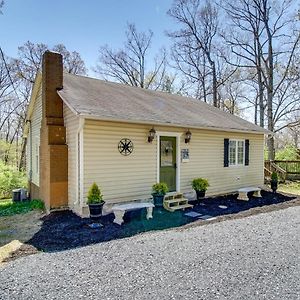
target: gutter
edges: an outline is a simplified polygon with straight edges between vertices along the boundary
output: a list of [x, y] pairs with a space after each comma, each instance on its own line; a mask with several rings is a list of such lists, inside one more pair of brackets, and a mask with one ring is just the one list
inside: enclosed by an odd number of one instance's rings
[[[28, 130], [29, 132], [30, 150], [30, 164], [29, 177], [29, 181], [32, 182], [32, 164], [33, 166], [32, 159], [32, 125], [31, 120], [26, 120], [25, 127], [26, 125], [27, 130], [26, 135], [27, 133], [28, 135]], [[29, 137], [27, 135], [22, 138], [24, 138], [25, 139]], [[29, 124], [29, 129], [28, 126], [28, 122]]]

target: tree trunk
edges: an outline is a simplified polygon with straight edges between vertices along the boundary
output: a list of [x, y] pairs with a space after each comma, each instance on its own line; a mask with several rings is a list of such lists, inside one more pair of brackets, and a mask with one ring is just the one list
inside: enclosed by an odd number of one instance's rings
[[258, 78], [259, 96], [259, 113], [260, 111], [259, 118], [260, 116], [259, 122], [259, 126], [263, 128], [264, 128], [264, 105], [263, 88], [263, 84], [262, 79], [261, 72], [259, 69], [258, 74]]
[[268, 160], [274, 160], [275, 158], [275, 148], [274, 137], [272, 136], [270, 137], [269, 137], [267, 142], [268, 152]]
[[[268, 58], [269, 64], [267, 70], [268, 79], [267, 92], [267, 109], [268, 129], [269, 131], [274, 132], [273, 108], [273, 79], [274, 81], [273, 74], [273, 67], [274, 69], [273, 60], [272, 38], [269, 28], [267, 28], [268, 38]], [[268, 144], [269, 160], [274, 160], [275, 154], [274, 139], [273, 135], [270, 139]]]
[[218, 107], [219, 107], [219, 103], [217, 95], [217, 79], [215, 63], [212, 60], [211, 63], [212, 68], [213, 84], [213, 106]]

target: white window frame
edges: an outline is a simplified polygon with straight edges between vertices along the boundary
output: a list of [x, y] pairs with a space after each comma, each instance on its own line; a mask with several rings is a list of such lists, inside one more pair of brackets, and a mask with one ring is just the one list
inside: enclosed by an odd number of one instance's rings
[[[235, 167], [244, 166], [245, 164], [245, 140], [243, 139], [229, 139], [228, 150], [228, 163], [229, 167]], [[230, 161], [230, 142], [233, 141], [235, 142], [235, 164], [231, 164]], [[242, 163], [238, 163], [238, 142], [243, 142], [243, 161]]]

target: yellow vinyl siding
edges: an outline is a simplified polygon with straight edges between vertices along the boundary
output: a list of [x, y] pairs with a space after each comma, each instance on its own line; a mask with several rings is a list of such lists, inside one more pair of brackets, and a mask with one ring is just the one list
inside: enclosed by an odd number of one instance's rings
[[[262, 134], [241, 134], [226, 132], [194, 130], [191, 142], [188, 147], [190, 150], [190, 162], [181, 164], [181, 191], [186, 192], [191, 190], [190, 183], [193, 178], [198, 177], [204, 177], [209, 180], [210, 186], [208, 190], [208, 194], [218, 194], [235, 191], [241, 187], [263, 185], [263, 152], [264, 138]], [[234, 166], [224, 167], [224, 138], [235, 139], [249, 139], [250, 143], [249, 150], [249, 166]]]
[[77, 132], [79, 124], [79, 119], [64, 103], [64, 108], [63, 112], [64, 116], [64, 124], [66, 128], [66, 143], [68, 146], [68, 194], [69, 208], [73, 208], [77, 200], [78, 193], [77, 178], [77, 153], [78, 149], [77, 138]]
[[32, 183], [39, 187], [39, 154], [40, 138], [40, 134], [42, 115], [42, 88], [40, 85], [34, 105], [31, 118], [31, 125], [28, 133], [27, 140], [27, 173], [29, 178], [31, 170], [32, 172]]
[[[101, 186], [105, 201], [119, 202], [127, 200], [149, 198], [151, 190], [151, 185], [155, 182], [156, 166], [156, 147], [155, 143], [151, 144], [147, 143], [147, 134], [149, 130], [147, 126], [141, 126], [104, 122], [86, 121], [84, 129], [84, 194], [85, 198], [90, 185], [95, 182]], [[130, 138], [135, 146], [132, 154], [128, 156], [121, 155], [118, 150], [118, 143], [123, 138]]]
[[[92, 120], [86, 120], [84, 128], [84, 200], [91, 183], [96, 182], [102, 189], [105, 201], [110, 202], [119, 202], [136, 199], [143, 199], [151, 197], [151, 185], [156, 182], [157, 174], [157, 137], [151, 144], [146, 141], [151, 126], [147, 125], [107, 122]], [[180, 189], [183, 193], [192, 191], [190, 184], [191, 180], [196, 177], [207, 177], [211, 185], [207, 194], [216, 194], [235, 191], [241, 186], [263, 185], [263, 134], [258, 134], [236, 133], [206, 130], [192, 130], [192, 138], [189, 145], [185, 144], [184, 139], [187, 128], [177, 128], [156, 126], [154, 130], [164, 132], [172, 132], [182, 134], [180, 141], [180, 149], [190, 149], [190, 162], [180, 163]], [[223, 168], [224, 138], [235, 139], [250, 139], [250, 165]], [[133, 153], [128, 156], [121, 155], [118, 150], [118, 143], [123, 138], [128, 138], [132, 140], [134, 147]]]

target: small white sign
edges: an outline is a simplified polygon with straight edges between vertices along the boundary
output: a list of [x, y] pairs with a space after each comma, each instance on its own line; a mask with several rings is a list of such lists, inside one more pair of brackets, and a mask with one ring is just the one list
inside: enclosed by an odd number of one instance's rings
[[182, 149], [181, 152], [181, 161], [184, 162], [189, 162], [189, 149]]

